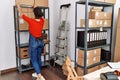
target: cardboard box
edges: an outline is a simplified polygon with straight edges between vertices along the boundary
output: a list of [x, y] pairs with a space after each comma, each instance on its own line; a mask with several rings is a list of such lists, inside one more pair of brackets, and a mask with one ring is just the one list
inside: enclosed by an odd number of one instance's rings
[[35, 6], [37, 6], [48, 7], [48, 0], [35, 0]]
[[102, 10], [104, 8], [102, 7], [98, 7], [94, 6], [90, 9], [97, 9]]
[[101, 12], [103, 10], [97, 9], [90, 9], [90, 11], [97, 12]]
[[89, 19], [98, 19], [99, 20], [104, 19], [103, 15], [104, 17], [104, 12], [98, 12], [90, 11], [89, 14]]
[[[89, 59], [85, 59], [87, 60], [86, 65], [86, 66], [90, 66], [90, 65], [94, 64], [93, 58], [87, 58]], [[84, 58], [78, 58], [78, 64], [82, 66], [84, 66]]]
[[[88, 22], [88, 27], [96, 27], [97, 25], [96, 24], [96, 20], [94, 19], [89, 19]], [[80, 27], [85, 27], [85, 19], [81, 19], [80, 22]]]
[[18, 1], [19, 2], [21, 3], [19, 4], [29, 5], [33, 6], [35, 3], [35, 6], [48, 7], [48, 0], [15, 0], [16, 5]]
[[[25, 59], [23, 58], [28, 58], [29, 57], [28, 48], [29, 47], [23, 47], [25, 48], [20, 48], [20, 58]], [[46, 53], [46, 46], [44, 46], [44, 49], [42, 55], [45, 55]]]
[[104, 22], [103, 26], [106, 27], [111, 27], [111, 20], [103, 20]]
[[103, 15], [104, 13], [103, 18], [105, 20], [111, 20], [112, 18], [112, 13], [110, 12], [104, 12]]
[[48, 29], [48, 19], [44, 19], [45, 22], [44, 23], [43, 31], [44, 30]]
[[[27, 22], [20, 17], [19, 18], [19, 30], [29, 30], [29, 27], [27, 26], [29, 26]], [[22, 8], [23, 13], [27, 16], [31, 18], [34, 18], [33, 8]]]
[[[96, 49], [87, 51], [87, 58], [92, 58], [98, 56], [102, 55], [101, 54], [101, 48]], [[78, 60], [80, 58], [84, 58], [84, 51], [82, 50], [78, 50]]]
[[20, 4], [28, 5], [32, 5], [33, 7], [34, 3], [34, 0], [15, 0], [16, 5], [18, 1], [19, 3], [20, 1]]
[[29, 30], [28, 23], [21, 18], [19, 20], [19, 30]]
[[102, 11], [103, 7], [93, 7], [89, 10], [91, 11], [93, 11], [97, 12]]
[[[29, 30], [29, 26], [27, 22], [21, 18], [19, 18], [19, 30]], [[25, 15], [31, 18], [34, 18], [34, 14], [32, 13], [24, 13]]]
[[116, 3], [116, 0], [104, 0], [104, 2], [114, 4]]
[[[87, 66], [89, 66], [95, 63], [101, 62], [100, 61], [100, 56], [95, 56], [97, 57], [89, 58], [85, 59], [87, 60], [86, 64], [87, 62]], [[82, 66], [84, 66], [84, 58], [78, 58], [78, 64]]]
[[20, 58], [28, 58], [29, 57], [28, 52], [28, 48], [20, 48]]

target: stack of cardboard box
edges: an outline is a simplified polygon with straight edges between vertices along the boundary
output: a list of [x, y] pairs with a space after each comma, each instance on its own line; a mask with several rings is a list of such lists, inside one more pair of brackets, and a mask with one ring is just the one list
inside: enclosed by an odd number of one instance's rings
[[[97, 49], [87, 51], [87, 56], [86, 61], [87, 59], [86, 66], [89, 66], [95, 63], [100, 62], [101, 48], [97, 48]], [[82, 50], [78, 50], [78, 63], [77, 61], [78, 65], [84, 66], [84, 51]], [[77, 66], [77, 71], [78, 75], [83, 75], [83, 69], [78, 67]], [[100, 67], [96, 66], [95, 67], [88, 69], [87, 70], [88, 73], [98, 69]]]
[[[95, 7], [91, 8], [91, 9], [89, 13], [88, 27], [111, 27], [111, 25], [112, 13], [110, 12], [103, 12], [101, 7]], [[85, 20], [83, 19], [80, 20], [80, 25], [81, 27], [85, 27]]]
[[[26, 0], [16, 0], [16, 4], [17, 2], [21, 2], [19, 3], [27, 6], [29, 5], [34, 6], [32, 5], [37, 6], [38, 6], [42, 7], [40, 6], [44, 7], [48, 7], [48, 0], [28, 0], [30, 1]], [[25, 21], [20, 17], [19, 18], [19, 30], [29, 30], [29, 27], [27, 26], [29, 26], [27, 22]], [[33, 8], [22, 8], [23, 13], [27, 16], [31, 18], [34, 18]], [[48, 19], [45, 19], [45, 21], [43, 29], [48, 29]]]
[[[89, 66], [95, 63], [100, 62], [101, 48], [96, 49], [87, 51], [87, 60], [86, 58], [87, 62], [87, 66]], [[78, 50], [78, 64], [82, 66], [84, 66], [84, 51], [82, 50]]]

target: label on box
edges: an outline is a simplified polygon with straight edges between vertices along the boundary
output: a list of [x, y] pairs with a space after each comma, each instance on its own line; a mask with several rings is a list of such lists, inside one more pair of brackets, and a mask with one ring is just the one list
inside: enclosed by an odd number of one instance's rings
[[99, 24], [99, 20], [97, 20], [97, 24]]
[[96, 58], [93, 58], [94, 63], [96, 60]]
[[89, 21], [89, 25], [91, 26], [93, 24], [92, 21]]
[[94, 52], [95, 55], [97, 53], [95, 49]]
[[102, 24], [102, 21], [100, 21], [100, 24]]
[[100, 13], [96, 12], [96, 16], [100, 15], [98, 14]]
[[107, 21], [104, 21], [104, 25], [107, 25]]
[[105, 18], [107, 15], [107, 13], [104, 13]]
[[19, 19], [20, 24], [23, 24], [24, 22], [24, 20], [23, 19]]

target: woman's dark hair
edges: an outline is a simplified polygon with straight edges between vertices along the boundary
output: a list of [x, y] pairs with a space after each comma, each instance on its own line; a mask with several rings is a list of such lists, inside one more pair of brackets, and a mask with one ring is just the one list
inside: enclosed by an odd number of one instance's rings
[[33, 10], [34, 14], [36, 19], [40, 19], [43, 15], [43, 13], [39, 7], [35, 7]]

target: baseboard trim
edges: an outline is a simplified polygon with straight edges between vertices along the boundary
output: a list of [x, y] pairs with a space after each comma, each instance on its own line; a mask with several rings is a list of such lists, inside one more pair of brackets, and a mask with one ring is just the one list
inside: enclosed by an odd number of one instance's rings
[[9, 73], [10, 72], [17, 71], [17, 70], [16, 66], [15, 68], [12, 68], [4, 70], [1, 71], [1, 74]]

